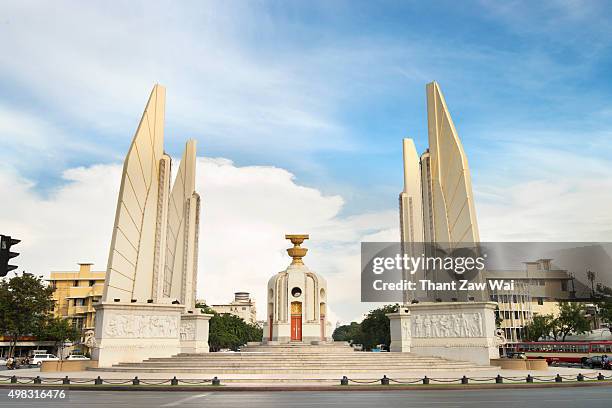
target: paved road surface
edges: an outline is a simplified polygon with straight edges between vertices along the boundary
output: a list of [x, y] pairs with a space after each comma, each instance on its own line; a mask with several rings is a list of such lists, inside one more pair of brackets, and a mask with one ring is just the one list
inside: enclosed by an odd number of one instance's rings
[[69, 400], [59, 401], [15, 400], [7, 397], [8, 389], [1, 389], [0, 407], [45, 407], [55, 408], [64, 407], [113, 408], [128, 407], [141, 408], [199, 407], [203, 408], [232, 407], [264, 408], [287, 407], [303, 408], [314, 407], [380, 408], [433, 407], [447, 408], [458, 407], [477, 408], [481, 407], [528, 408], [572, 408], [576, 407], [585, 408], [597, 407], [608, 408], [612, 406], [612, 387], [599, 387], [540, 389], [421, 391], [351, 392], [163, 392], [135, 391], [112, 392], [96, 391], [70, 391]]

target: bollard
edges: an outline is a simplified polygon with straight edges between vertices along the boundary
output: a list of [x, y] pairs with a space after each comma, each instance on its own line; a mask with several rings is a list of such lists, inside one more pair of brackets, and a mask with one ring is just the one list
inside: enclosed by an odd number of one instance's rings
[[42, 382], [40, 376], [36, 376], [38, 377], [34, 378], [34, 384], [41, 384]]
[[212, 385], [217, 386], [221, 385], [220, 384], [220, 380], [215, 376], [212, 380]]
[[62, 384], [70, 384], [70, 378], [69, 380], [68, 376], [65, 376], [63, 380], [62, 379]]
[[495, 379], [495, 381], [497, 384], [501, 384], [503, 383], [503, 379], [499, 373]]
[[96, 385], [102, 385], [103, 381], [99, 375], [95, 380], [94, 383]]
[[469, 383], [469, 379], [464, 375], [461, 379], [461, 384], [467, 384]]
[[426, 376], [425, 375], [422, 381], [424, 385], [429, 385], [430, 383], [430, 379]]
[[381, 385], [389, 385], [389, 377], [388, 379], [386, 375], [384, 375], [382, 379], [381, 377]]
[[528, 375], [526, 378], [526, 382], [528, 383], [532, 383], [534, 382], [534, 378], [529, 374]]
[[555, 382], [559, 383], [562, 382], [562, 378], [558, 373], [555, 378]]
[[174, 386], [178, 385], [178, 381], [175, 375], [171, 380], [171, 385]]
[[140, 381], [136, 375], [135, 377], [132, 381], [133, 385], [139, 385], [140, 383]]
[[13, 383], [17, 383], [17, 378], [14, 374], [11, 378], [10, 382]]
[[580, 372], [577, 376], [577, 381], [584, 381], [584, 377]]
[[340, 386], [341, 385], [348, 385], [348, 377], [344, 376], [343, 376], [341, 380]]
[[599, 373], [597, 377], [597, 380], [602, 381], [606, 378], [600, 373]]

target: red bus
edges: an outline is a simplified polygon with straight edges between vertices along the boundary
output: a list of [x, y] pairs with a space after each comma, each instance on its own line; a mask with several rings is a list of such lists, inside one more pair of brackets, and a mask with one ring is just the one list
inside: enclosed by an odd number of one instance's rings
[[584, 363], [588, 357], [606, 355], [612, 356], [612, 341], [574, 341], [558, 342], [553, 341], [551, 342], [526, 342], [518, 343], [515, 350], [520, 353], [524, 353], [528, 359], [545, 358], [549, 364], [557, 362], [580, 363]]

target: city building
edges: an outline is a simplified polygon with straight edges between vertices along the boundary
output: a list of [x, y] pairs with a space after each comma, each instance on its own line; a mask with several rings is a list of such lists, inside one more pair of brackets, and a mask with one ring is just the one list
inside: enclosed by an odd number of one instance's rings
[[255, 301], [250, 298], [250, 294], [247, 292], [235, 292], [233, 301], [227, 304], [218, 304], [209, 306], [215, 311], [220, 314], [231, 314], [242, 318], [245, 322], [253, 324], [258, 324], [256, 314], [256, 308]]
[[523, 270], [489, 270], [485, 272], [486, 280], [514, 280], [514, 290], [491, 290], [490, 299], [498, 304], [497, 316], [502, 319], [500, 326], [504, 331], [508, 343], [505, 347], [511, 347], [515, 343], [523, 340], [523, 329], [525, 325], [532, 321], [534, 315], [550, 315], [557, 316], [559, 311], [558, 302], [563, 301], [586, 299], [583, 295], [588, 294], [588, 288], [578, 281], [566, 270], [552, 268], [552, 259], [539, 259], [535, 261], [525, 262]]
[[93, 306], [100, 301], [103, 291], [106, 271], [92, 271], [92, 264], [88, 263], [79, 263], [79, 271], [55, 271], [51, 272], [48, 282], [54, 290], [53, 297], [55, 303], [54, 310], [54, 316], [69, 319], [74, 327], [80, 330], [84, 333], [87, 330], [93, 330], [95, 326], [95, 310]]

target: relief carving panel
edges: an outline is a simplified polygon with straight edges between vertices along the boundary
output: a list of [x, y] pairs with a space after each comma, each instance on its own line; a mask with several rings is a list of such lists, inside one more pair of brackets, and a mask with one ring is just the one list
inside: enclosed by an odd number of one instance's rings
[[483, 325], [481, 313], [458, 313], [456, 314], [442, 314], [420, 315], [413, 316], [412, 333], [413, 337], [433, 338], [442, 337], [483, 337]]
[[170, 316], [142, 315], [121, 314], [111, 315], [105, 328], [105, 335], [109, 337], [120, 338], [167, 338], [178, 337], [178, 323], [177, 318]]

